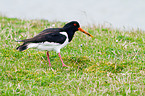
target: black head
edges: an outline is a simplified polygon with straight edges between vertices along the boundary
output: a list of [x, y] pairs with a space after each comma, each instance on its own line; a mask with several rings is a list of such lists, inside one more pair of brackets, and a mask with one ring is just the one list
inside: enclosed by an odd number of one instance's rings
[[70, 31], [74, 32], [79, 30], [78, 29], [80, 26], [78, 22], [76, 21], [72, 21], [70, 22], [65, 25], [64, 25], [63, 29], [67, 32]]
[[79, 30], [80, 31], [88, 35], [89, 36], [94, 37], [92, 35], [85, 31], [81, 28], [80, 27], [79, 23], [76, 21], [72, 21], [70, 22], [65, 25], [64, 24], [63, 30], [67, 32], [69, 39], [69, 43], [71, 41], [75, 32]]

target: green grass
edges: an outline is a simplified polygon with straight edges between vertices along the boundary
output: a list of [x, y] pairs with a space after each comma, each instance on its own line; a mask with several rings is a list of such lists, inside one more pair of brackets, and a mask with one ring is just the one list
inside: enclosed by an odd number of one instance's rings
[[89, 37], [84, 34], [77, 31], [71, 43], [64, 47], [61, 51], [62, 58], [65, 64], [71, 67], [67, 68], [63, 68], [60, 60], [58, 56], [55, 52], [50, 52], [50, 58], [52, 66], [53, 67], [49, 67], [46, 54], [46, 51], [40, 51], [32, 49], [27, 50], [22, 52], [17, 51], [16, 47], [22, 44], [14, 41], [17, 40], [24, 39], [32, 37], [40, 32], [46, 28], [55, 27], [61, 27], [66, 23], [62, 22], [49, 22], [46, 20], [21, 20], [14, 18], [0, 17], [0, 94], [9, 96], [14, 95], [29, 95], [35, 96], [42, 95], [54, 95], [61, 96], [59, 95], [70, 96], [68, 95], [76, 96], [80, 95], [83, 96], [87, 96], [100, 95], [104, 96], [108, 95], [113, 96], [117, 95], [126, 96], [126, 95], [133, 96], [141, 96], [145, 95], [145, 32], [143, 31], [137, 30], [123, 31], [102, 26], [84, 27], [82, 28], [92, 34], [94, 38]]

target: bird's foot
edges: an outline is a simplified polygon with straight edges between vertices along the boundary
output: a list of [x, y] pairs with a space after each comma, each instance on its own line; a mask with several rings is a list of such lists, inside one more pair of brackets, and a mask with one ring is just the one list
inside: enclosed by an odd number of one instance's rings
[[68, 66], [64, 64], [63, 63], [62, 67], [70, 67]]

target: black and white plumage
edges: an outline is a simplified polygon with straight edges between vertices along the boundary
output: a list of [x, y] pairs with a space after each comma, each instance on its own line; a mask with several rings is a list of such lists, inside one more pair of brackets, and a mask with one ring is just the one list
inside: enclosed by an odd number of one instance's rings
[[49, 28], [44, 30], [37, 35], [32, 38], [28, 39], [20, 40], [17, 42], [24, 42], [23, 44], [16, 48], [17, 50], [21, 51], [25, 50], [29, 48], [33, 48], [41, 50], [45, 50], [47, 51], [47, 55], [49, 63], [49, 66], [51, 66], [49, 58], [49, 51], [53, 51], [52, 50], [57, 52], [58, 53], [63, 65], [61, 66], [66, 66], [63, 62], [61, 58], [60, 51], [60, 49], [67, 45], [72, 39], [74, 35], [75, 32], [79, 30], [80, 31], [81, 31], [86, 34], [92, 37], [93, 37], [93, 36], [82, 29], [77, 21], [73, 21], [68, 23], [62, 28]]

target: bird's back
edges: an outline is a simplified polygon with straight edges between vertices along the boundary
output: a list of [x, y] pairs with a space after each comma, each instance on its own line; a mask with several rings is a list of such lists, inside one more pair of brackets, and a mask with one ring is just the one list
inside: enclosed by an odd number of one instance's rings
[[39, 38], [49, 34], [54, 33], [62, 32], [64, 30], [61, 28], [48, 28], [44, 30], [40, 32], [40, 33], [33, 37], [28, 39], [20, 40], [18, 41], [21, 42], [28, 43], [31, 42], [35, 42], [33, 41], [39, 39]]

